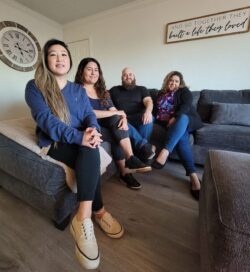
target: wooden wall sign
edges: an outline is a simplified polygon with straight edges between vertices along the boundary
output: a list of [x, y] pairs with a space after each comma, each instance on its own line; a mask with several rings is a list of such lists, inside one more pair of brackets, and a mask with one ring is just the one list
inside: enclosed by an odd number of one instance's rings
[[167, 24], [166, 35], [166, 43], [173, 43], [192, 40], [197, 39], [201, 39], [241, 33], [248, 32], [249, 28], [250, 7], [244, 7], [246, 8], [241, 8], [223, 12], [208, 15], [175, 22], [169, 23]]

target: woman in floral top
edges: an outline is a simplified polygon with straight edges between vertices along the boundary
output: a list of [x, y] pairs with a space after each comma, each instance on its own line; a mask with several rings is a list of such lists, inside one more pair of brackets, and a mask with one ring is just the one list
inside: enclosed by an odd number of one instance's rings
[[190, 178], [191, 185], [190, 190], [193, 197], [198, 200], [199, 198], [200, 182], [196, 173], [192, 152], [189, 140], [189, 134], [203, 125], [198, 114], [192, 105], [192, 94], [188, 88], [187, 88], [181, 73], [176, 71], [171, 72], [165, 77], [162, 88], [157, 97], [156, 119], [156, 123], [166, 129], [166, 133], [162, 141], [162, 147], [157, 157], [152, 164], [153, 168], [160, 169], [164, 166], [170, 153], [175, 149], [185, 169], [187, 174]]

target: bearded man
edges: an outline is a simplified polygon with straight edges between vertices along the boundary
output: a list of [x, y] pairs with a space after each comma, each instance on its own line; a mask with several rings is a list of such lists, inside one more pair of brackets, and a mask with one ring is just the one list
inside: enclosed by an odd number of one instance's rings
[[110, 95], [115, 107], [120, 110], [122, 110], [126, 113], [129, 125], [129, 135], [135, 151], [139, 157], [145, 161], [153, 158], [155, 154], [155, 147], [149, 143], [153, 128], [153, 117], [152, 113], [153, 107], [153, 102], [150, 95], [148, 91], [145, 87], [136, 85], [136, 81], [135, 76], [133, 72], [130, 68], [124, 68], [122, 71], [122, 85], [118, 86], [115, 86], [110, 89]]

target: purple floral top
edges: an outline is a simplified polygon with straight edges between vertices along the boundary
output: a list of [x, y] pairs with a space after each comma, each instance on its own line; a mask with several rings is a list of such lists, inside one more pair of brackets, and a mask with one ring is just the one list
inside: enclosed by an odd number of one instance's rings
[[173, 107], [174, 109], [174, 92], [168, 92], [161, 95], [157, 98], [157, 112], [156, 119], [160, 121], [164, 121], [168, 122], [174, 112]]

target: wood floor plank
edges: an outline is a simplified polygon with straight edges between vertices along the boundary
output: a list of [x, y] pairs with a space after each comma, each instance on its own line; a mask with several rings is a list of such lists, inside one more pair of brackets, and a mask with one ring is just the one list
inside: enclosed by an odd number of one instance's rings
[[[103, 184], [103, 195], [106, 208], [122, 223], [125, 229], [125, 236], [120, 239], [114, 240], [104, 235], [102, 231], [96, 226], [95, 231], [101, 254], [101, 266], [95, 271], [105, 272], [199, 272], [199, 245], [198, 222], [198, 203], [190, 197], [188, 180], [182, 167], [179, 163], [169, 162], [164, 169], [144, 174], [135, 174], [136, 178], [142, 183], [143, 187], [140, 191], [134, 191], [127, 188], [114, 177]], [[0, 188], [0, 271], [15, 272], [55, 272], [59, 271], [72, 272], [85, 271], [77, 262], [74, 252], [74, 243], [68, 228], [62, 232], [56, 229], [50, 221], [27, 204]], [[201, 168], [198, 174], [202, 174]]]

